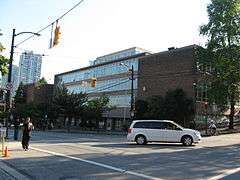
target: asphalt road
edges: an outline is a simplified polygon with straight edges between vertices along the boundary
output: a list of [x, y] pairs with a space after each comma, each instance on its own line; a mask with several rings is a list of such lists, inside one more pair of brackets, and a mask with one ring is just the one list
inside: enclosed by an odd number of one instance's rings
[[8, 143], [12, 150], [10, 157], [3, 159], [3, 162], [11, 168], [22, 174], [29, 179], [71, 180], [82, 179], [173, 179], [209, 179], [240, 180], [240, 134], [235, 134], [209, 137], [203, 139], [201, 143], [190, 147], [185, 147], [180, 144], [172, 144], [150, 143], [148, 145], [140, 146], [133, 143], [127, 143], [125, 136], [107, 135], [73, 134], [46, 132], [34, 132], [31, 143], [31, 150], [27, 152], [21, 150], [20, 142], [14, 142]]

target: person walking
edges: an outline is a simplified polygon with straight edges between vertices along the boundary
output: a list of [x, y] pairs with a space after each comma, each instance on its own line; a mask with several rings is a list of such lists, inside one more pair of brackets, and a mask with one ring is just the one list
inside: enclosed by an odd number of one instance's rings
[[31, 122], [30, 116], [29, 118], [28, 116], [23, 126], [22, 142], [22, 146], [25, 151], [27, 151], [29, 146], [30, 136], [31, 138], [31, 132], [34, 128], [33, 124]]
[[18, 117], [14, 122], [14, 140], [18, 140], [18, 136], [19, 132], [20, 121]]

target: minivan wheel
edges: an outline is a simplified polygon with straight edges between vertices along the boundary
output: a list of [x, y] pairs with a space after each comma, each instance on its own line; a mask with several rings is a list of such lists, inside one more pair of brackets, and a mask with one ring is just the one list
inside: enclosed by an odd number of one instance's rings
[[182, 139], [182, 144], [185, 146], [191, 146], [193, 142], [193, 140], [191, 136], [183, 136]]
[[137, 136], [135, 140], [138, 145], [143, 145], [147, 143], [146, 137], [142, 135], [138, 135], [140, 136]]

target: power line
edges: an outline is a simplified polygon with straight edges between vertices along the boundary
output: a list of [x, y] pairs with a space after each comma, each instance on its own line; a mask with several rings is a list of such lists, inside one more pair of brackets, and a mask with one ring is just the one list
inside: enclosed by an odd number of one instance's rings
[[[64, 58], [77, 59], [81, 59], [81, 57], [69, 56], [54, 55], [52, 55], [41, 53], [36, 53], [42, 56], [43, 57], [57, 57]], [[22, 51], [26, 51], [24, 52], [13, 52], [16, 54], [27, 54], [27, 51], [32, 51], [30, 50], [25, 49], [17, 47], [15, 48], [18, 49]]]
[[103, 89], [98, 88], [92, 91], [87, 92], [89, 93], [96, 93], [94, 92], [99, 93], [100, 93], [100, 92], [111, 88], [128, 82], [130, 81], [128, 80], [126, 81], [125, 81], [115, 84], [114, 85], [103, 88], [101, 87]]
[[[74, 9], [81, 4], [84, 0], [82, 0], [79, 2], [66, 12], [54, 21], [48, 25], [36, 32], [39, 33], [51, 26], [56, 22], [61, 19]], [[14, 46], [16, 47], [30, 39], [36, 35], [32, 35], [22, 41], [16, 45]]]

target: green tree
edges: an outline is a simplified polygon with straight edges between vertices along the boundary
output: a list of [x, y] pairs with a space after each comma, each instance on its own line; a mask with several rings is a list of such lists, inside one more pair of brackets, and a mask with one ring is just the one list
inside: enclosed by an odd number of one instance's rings
[[[7, 58], [2, 55], [1, 54], [4, 49], [5, 49], [3, 45], [2, 45], [0, 41], [0, 71], [2, 75], [4, 75], [8, 73], [8, 65], [9, 61], [8, 58]], [[0, 37], [2, 34], [0, 31]], [[1, 28], [0, 30], [1, 31]]]
[[14, 102], [15, 106], [17, 104], [22, 104], [26, 102], [26, 97], [24, 89], [24, 86], [22, 82], [21, 82], [18, 87], [18, 88], [14, 97]]
[[71, 122], [72, 118], [75, 118], [81, 116], [83, 112], [87, 99], [86, 94], [80, 93], [76, 94], [72, 92], [70, 94], [65, 86], [59, 86], [61, 87], [57, 87], [53, 100], [53, 105], [55, 110], [56, 109], [59, 113], [60, 114], [65, 117], [68, 117], [68, 131], [70, 131]]
[[143, 100], [138, 100], [135, 102], [136, 116], [135, 115], [136, 119], [145, 119], [147, 118], [146, 115], [148, 113], [149, 109], [148, 105], [149, 107], [149, 105], [147, 101]]
[[240, 12], [240, 0], [212, 0], [211, 4], [209, 4], [207, 8], [209, 19], [208, 24], [201, 26], [200, 31], [202, 35], [208, 36], [207, 48], [206, 52], [211, 55], [207, 58], [209, 58], [212, 69], [210, 77], [208, 79], [211, 85], [209, 92], [211, 101], [219, 105], [228, 105], [230, 102], [230, 120], [229, 129], [233, 129], [233, 120], [235, 108], [235, 105], [240, 99], [239, 95], [240, 91], [239, 87], [240, 81], [240, 74], [239, 70], [240, 64]]
[[163, 117], [164, 115], [165, 119], [169, 119], [173, 120], [178, 123], [184, 126], [189, 126], [193, 118], [194, 114], [194, 104], [192, 99], [187, 97], [186, 93], [181, 89], [175, 89], [177, 90], [167, 92], [165, 97], [164, 104], [162, 111], [163, 111]]
[[42, 86], [43, 85], [48, 84], [45, 78], [43, 76], [37, 83], [38, 86]]
[[194, 104], [192, 99], [187, 97], [186, 93], [181, 89], [175, 89], [177, 90], [169, 91], [167, 92], [165, 97], [159, 96], [154, 96], [150, 97], [145, 100], [138, 100], [136, 103], [136, 109], [137, 113], [136, 114], [137, 118], [142, 119], [167, 119], [172, 120], [184, 126], [188, 126], [193, 125], [194, 109]]
[[94, 124], [95, 123], [91, 123], [95, 125], [95, 127], [96, 127], [99, 121], [102, 120], [102, 114], [105, 112], [110, 110], [114, 108], [114, 107], [109, 106], [109, 98], [107, 96], [103, 95], [103, 96], [88, 101], [85, 107], [84, 113], [82, 117], [83, 117], [83, 124], [86, 124], [87, 119], [88, 120], [97, 122]]

